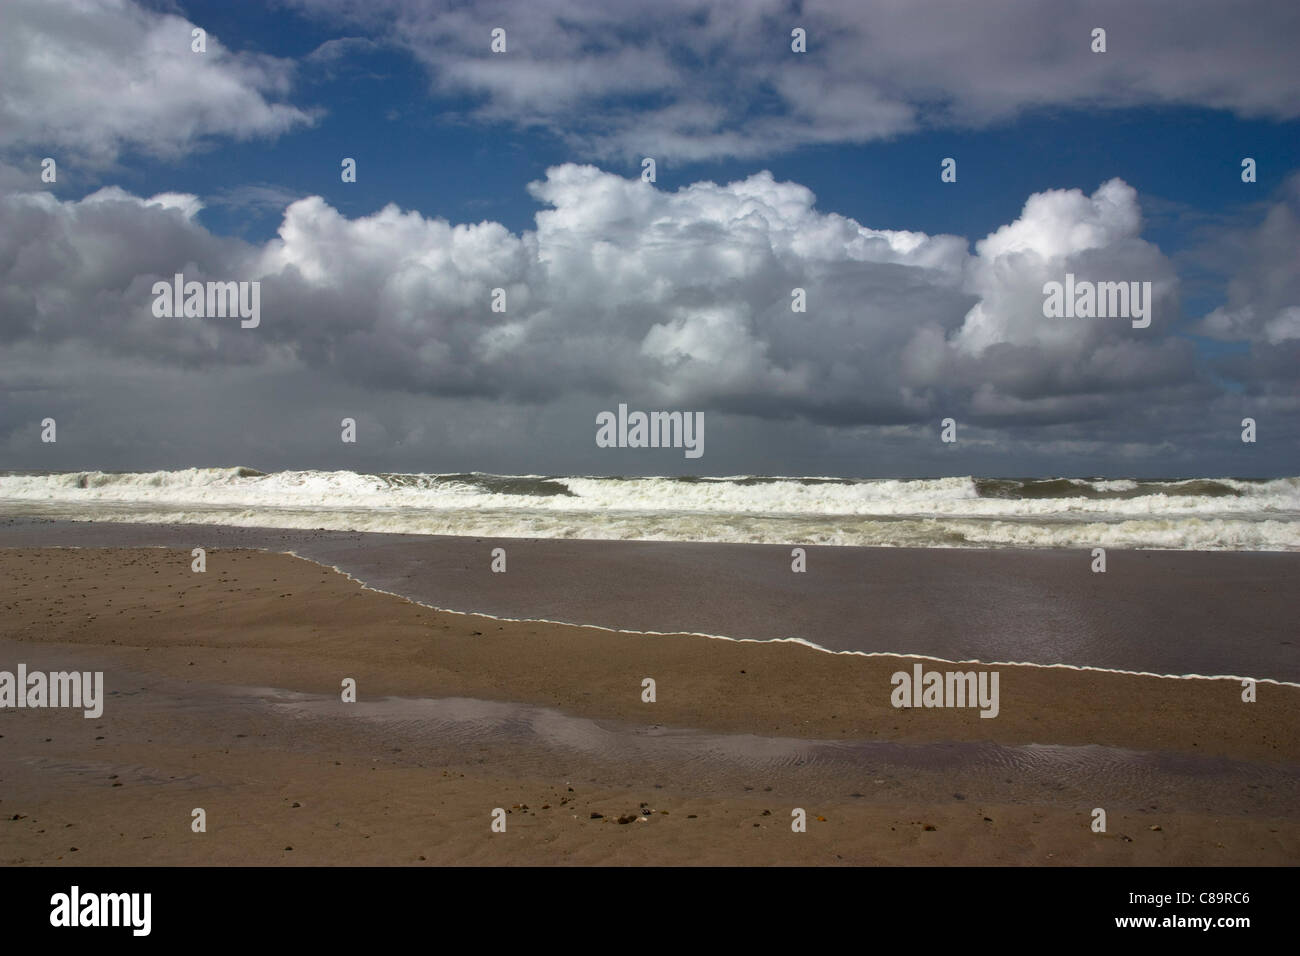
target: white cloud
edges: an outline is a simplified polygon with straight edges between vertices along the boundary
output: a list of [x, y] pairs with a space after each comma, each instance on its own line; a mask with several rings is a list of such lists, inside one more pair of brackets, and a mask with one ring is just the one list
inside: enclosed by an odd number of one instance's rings
[[1052, 190], [1030, 196], [1019, 218], [976, 244], [976, 257], [967, 265], [968, 289], [980, 297], [952, 341], [962, 351], [979, 355], [996, 344], [1033, 345], [1048, 353], [1073, 360], [1104, 342], [1126, 337], [1136, 350], [1147, 343], [1125, 322], [1113, 320], [1048, 320], [1043, 317], [1044, 283], [1063, 282], [1067, 273], [1074, 273], [1079, 280], [1153, 282], [1154, 320], [1166, 324], [1172, 319], [1170, 295], [1174, 285], [1171, 267], [1156, 247], [1140, 239], [1141, 217], [1135, 189], [1115, 178], [1087, 196], [1080, 190]]
[[1227, 301], [1202, 319], [1194, 329], [1199, 333], [1215, 339], [1239, 340], [1276, 345], [1300, 339], [1300, 264], [1297, 259], [1300, 249], [1300, 174], [1293, 174], [1282, 187], [1279, 197], [1268, 205], [1262, 222], [1257, 228], [1236, 231], [1225, 237], [1223, 244], [1236, 274], [1229, 283]]
[[[1300, 67], [1294, 54], [1295, 6], [1287, 2], [1251, 0], [1229, 6], [1212, 0], [1100, 0], [1082, 6], [1013, 0], [993, 4], [954, 0], [872, 3], [855, 0], [815, 0], [798, 6], [775, 0], [725, 4], [694, 0], [610, 4], [604, 0], [502, 0], [450, 7], [425, 0], [295, 0], [307, 13], [360, 25], [408, 51], [428, 68], [435, 94], [471, 97], [478, 118], [551, 127], [575, 148], [618, 159], [647, 154], [679, 160], [764, 156], [805, 145], [880, 140], [925, 127], [988, 126], [1036, 109], [1186, 105], [1228, 110], [1240, 116], [1291, 120], [1300, 115]], [[507, 30], [508, 51], [498, 56], [489, 52], [490, 29], [500, 26]], [[792, 27], [807, 29], [808, 53], [790, 52]], [[1107, 29], [1108, 52], [1091, 52], [1091, 31], [1099, 25]]]
[[191, 22], [179, 16], [147, 10], [131, 0], [100, 0], [90, 3], [67, 0], [6, 0], [0, 40], [4, 93], [0, 98], [0, 150], [39, 150], [41, 155], [74, 156], [86, 162], [109, 163], [129, 147], [165, 157], [181, 156], [211, 137], [249, 138], [276, 135], [313, 120], [308, 113], [278, 100], [289, 93], [293, 65], [283, 59], [228, 50], [217, 36], [208, 34], [205, 54], [191, 51]]
[[[41, 192], [0, 199], [0, 331], [9, 339], [87, 339], [109, 352], [133, 352], [198, 365], [250, 362], [286, 355], [354, 385], [447, 395], [486, 395], [514, 401], [547, 401], [566, 395], [619, 395], [683, 407], [720, 408], [754, 416], [865, 423], [909, 422], [947, 408], [1063, 421], [1108, 405], [1108, 395], [1197, 385], [1190, 343], [1171, 336], [1174, 276], [1159, 250], [1137, 237], [1141, 219], [1135, 191], [1116, 179], [1087, 196], [1075, 189], [1030, 196], [1020, 217], [970, 248], [960, 237], [871, 229], [838, 214], [819, 212], [812, 191], [762, 172], [725, 186], [703, 181], [671, 192], [590, 166], [555, 166], [528, 189], [543, 204], [534, 229], [517, 234], [494, 222], [455, 225], [394, 206], [350, 220], [317, 196], [289, 204], [277, 238], [260, 246], [210, 234], [197, 220], [198, 198], [174, 193], [140, 199], [114, 186], [72, 203]], [[1042, 317], [1042, 283], [1068, 271], [1100, 279], [1154, 281], [1157, 313], [1150, 329], [1134, 331], [1124, 319], [1053, 320]], [[221, 320], [163, 321], [151, 315], [151, 284], [178, 271], [189, 278], [262, 281], [262, 324], [255, 333]], [[806, 290], [807, 313], [790, 310], [794, 288]], [[506, 290], [507, 312], [489, 309], [495, 288]]]

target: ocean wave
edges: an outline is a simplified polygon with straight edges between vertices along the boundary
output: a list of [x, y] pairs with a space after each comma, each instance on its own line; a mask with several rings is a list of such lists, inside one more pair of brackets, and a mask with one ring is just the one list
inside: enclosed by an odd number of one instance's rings
[[437, 534], [923, 547], [1131, 547], [1213, 550], [1300, 550], [1300, 479], [1123, 479], [1079, 478], [1026, 479], [959, 477], [908, 480], [749, 476], [714, 478], [642, 478], [526, 475], [357, 473], [348, 471], [289, 471], [265, 473], [244, 466], [136, 473], [88, 472], [0, 474], [0, 512], [81, 520], [158, 521]]

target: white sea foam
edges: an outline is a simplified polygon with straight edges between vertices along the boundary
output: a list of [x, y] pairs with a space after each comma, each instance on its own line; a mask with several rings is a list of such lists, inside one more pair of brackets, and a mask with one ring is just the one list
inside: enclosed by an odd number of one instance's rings
[[378, 475], [339, 471], [291, 471], [263, 474], [242, 467], [118, 474], [99, 472], [0, 475], [0, 513], [86, 520], [172, 522], [411, 533], [522, 537], [626, 539], [923, 547], [1115, 547], [1208, 550], [1300, 550], [1300, 478], [1248, 481], [1224, 478], [1169, 481], [1061, 479], [1019, 481], [961, 477], [909, 480], [852, 480], [829, 478], [622, 478], [465, 475]]

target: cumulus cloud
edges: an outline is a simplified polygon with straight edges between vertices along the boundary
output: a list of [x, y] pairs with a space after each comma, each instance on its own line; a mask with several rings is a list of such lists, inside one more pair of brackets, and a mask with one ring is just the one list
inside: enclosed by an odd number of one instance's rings
[[87, 162], [109, 163], [128, 147], [171, 158], [187, 153], [209, 137], [249, 138], [276, 135], [313, 120], [310, 114], [281, 100], [290, 92], [293, 63], [275, 57], [231, 51], [209, 33], [206, 53], [191, 52], [191, 31], [196, 25], [180, 16], [148, 10], [132, 0], [102, 0], [93, 4], [68, 0], [6, 0], [0, 34], [0, 60], [4, 65], [4, 91], [0, 98], [0, 149], [73, 155]]
[[[956, 330], [940, 343], [935, 332], [917, 338], [906, 356], [915, 381], [967, 387], [975, 410], [989, 417], [1052, 419], [1091, 417], [1125, 391], [1164, 388], [1197, 381], [1195, 353], [1190, 342], [1172, 333], [1180, 315], [1174, 268], [1158, 248], [1140, 238], [1141, 214], [1135, 189], [1115, 178], [1088, 195], [1079, 190], [1050, 190], [1030, 196], [1019, 218], [978, 242], [965, 270], [966, 290], [979, 297]], [[1064, 282], [1068, 273], [1078, 282], [1149, 284], [1151, 328], [1135, 330], [1128, 318], [1048, 319], [1043, 313], [1045, 283]]]
[[1194, 329], [1201, 334], [1215, 339], [1245, 341], [1264, 345], [1275, 346], [1300, 340], [1300, 269], [1296, 260], [1300, 245], [1300, 174], [1293, 174], [1285, 183], [1277, 200], [1268, 204], [1262, 223], [1256, 228], [1239, 231], [1228, 237], [1224, 243], [1237, 273], [1229, 283], [1226, 303], [1203, 318]]
[[[726, 185], [699, 182], [672, 192], [586, 166], [565, 164], [528, 188], [542, 205], [534, 229], [515, 234], [499, 223], [456, 224], [392, 206], [352, 220], [315, 196], [288, 205], [277, 238], [259, 246], [211, 234], [197, 221], [198, 199], [171, 193], [142, 199], [113, 187], [74, 202], [39, 193], [0, 197], [0, 335], [12, 342], [84, 341], [107, 353], [146, 356], [190, 367], [292, 361], [358, 387], [538, 403], [586, 394], [774, 419], [799, 418], [831, 424], [897, 424], [957, 413], [1051, 423], [1110, 414], [1122, 394], [1203, 388], [1188, 341], [1172, 335], [1176, 280], [1160, 250], [1140, 239], [1141, 217], [1135, 190], [1115, 179], [1088, 195], [1073, 189], [1030, 196], [1020, 217], [970, 248], [962, 237], [874, 229], [817, 208], [811, 190], [763, 172]], [[1042, 283], [1068, 272], [1102, 281], [1153, 281], [1155, 318], [1150, 329], [1134, 330], [1125, 319], [1044, 319]], [[180, 271], [187, 280], [261, 281], [262, 323], [255, 331], [221, 319], [156, 319], [151, 312], [152, 285]], [[506, 312], [491, 311], [494, 289], [505, 290]], [[807, 312], [791, 310], [794, 289], [804, 289]]]
[[[931, 126], [986, 127], [1034, 109], [1188, 105], [1227, 110], [1244, 117], [1290, 119], [1300, 116], [1300, 66], [1293, 52], [1300, 14], [1294, 3], [1252, 0], [1229, 6], [1209, 0], [1102, 0], [1082, 6], [1019, 0], [985, 4], [956, 0], [862, 3], [857, 0], [818, 0], [798, 5], [779, 0], [724, 4], [693, 0], [666, 0], [653, 4], [610, 4], [601, 0], [503, 0], [451, 6], [426, 0], [295, 0], [308, 13], [361, 26], [407, 50], [428, 68], [434, 93], [474, 99], [470, 112], [480, 118], [550, 128], [576, 147], [609, 157], [651, 153], [680, 160], [760, 156], [811, 144], [868, 142]], [[508, 49], [502, 56], [489, 53], [489, 34], [495, 26], [507, 29]], [[797, 25], [808, 31], [808, 53], [791, 53], [791, 29]], [[1091, 32], [1097, 26], [1107, 29], [1107, 53], [1092, 53]]]

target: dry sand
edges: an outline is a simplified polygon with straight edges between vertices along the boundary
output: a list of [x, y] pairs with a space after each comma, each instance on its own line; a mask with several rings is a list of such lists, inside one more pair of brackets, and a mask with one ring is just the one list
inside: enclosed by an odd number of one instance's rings
[[[1243, 704], [1239, 682], [1153, 678], [1060, 669], [1000, 667], [1000, 716], [981, 720], [976, 709], [894, 709], [889, 675], [911, 668], [911, 659], [833, 655], [792, 644], [730, 642], [694, 636], [651, 636], [441, 612], [367, 589], [327, 568], [291, 556], [248, 550], [209, 550], [206, 574], [193, 573], [184, 550], [0, 549], [0, 668], [104, 670], [110, 695], [99, 720], [68, 711], [0, 710], [0, 860], [6, 863], [173, 864], [598, 863], [631, 864], [987, 863], [1294, 864], [1300, 857], [1299, 688], [1260, 683], [1258, 703]], [[344, 677], [357, 681], [358, 704], [338, 700]], [[1091, 809], [1107, 809], [1107, 833], [1090, 832]], [[490, 832], [491, 811], [508, 809], [506, 833]], [[790, 831], [795, 806], [807, 810], [807, 833]], [[195, 806], [207, 811], [207, 833], [189, 828]], [[657, 701], [641, 701], [645, 677], [656, 680]]]

